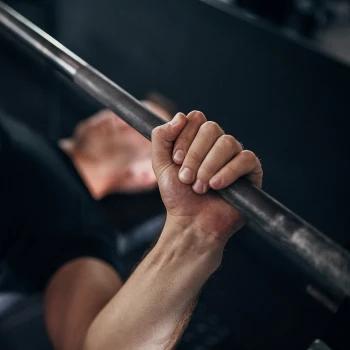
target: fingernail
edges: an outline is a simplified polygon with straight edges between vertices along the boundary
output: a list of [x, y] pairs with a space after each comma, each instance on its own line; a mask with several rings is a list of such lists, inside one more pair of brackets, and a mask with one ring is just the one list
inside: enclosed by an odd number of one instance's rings
[[220, 186], [221, 182], [221, 177], [219, 176], [214, 176], [210, 181], [209, 183], [211, 187], [212, 187], [216, 188]]
[[201, 180], [199, 180], [197, 179], [192, 187], [194, 191], [201, 194], [202, 193], [204, 193], [204, 185]]
[[185, 155], [183, 151], [181, 150], [177, 150], [174, 154], [173, 159], [178, 162], [182, 162], [184, 159]]
[[178, 124], [179, 120], [180, 122], [180, 117], [178, 112], [170, 122], [169, 120], [169, 124], [173, 126], [177, 124]]
[[188, 168], [182, 168], [184, 169], [180, 172], [179, 177], [181, 181], [187, 183], [191, 183], [193, 179], [193, 175], [192, 171]]

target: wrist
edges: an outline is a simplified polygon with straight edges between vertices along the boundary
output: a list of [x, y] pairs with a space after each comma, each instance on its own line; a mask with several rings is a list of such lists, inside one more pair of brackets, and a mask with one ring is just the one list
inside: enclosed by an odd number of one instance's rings
[[209, 234], [200, 229], [191, 218], [175, 217], [168, 215], [161, 235], [157, 243], [158, 248], [167, 255], [171, 256], [175, 259], [179, 259], [193, 263], [198, 260], [212, 273], [220, 266], [224, 248], [226, 241], [219, 239], [213, 234]]

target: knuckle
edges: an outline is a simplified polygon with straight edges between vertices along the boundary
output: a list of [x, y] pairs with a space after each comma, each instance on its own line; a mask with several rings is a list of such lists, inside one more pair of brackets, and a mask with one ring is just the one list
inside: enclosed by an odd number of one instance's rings
[[202, 160], [202, 155], [197, 151], [193, 150], [188, 153], [186, 159], [187, 157], [187, 162], [199, 164]]
[[153, 140], [154, 137], [156, 137], [160, 134], [161, 130], [161, 126], [158, 126], [156, 127], [152, 130], [151, 136]]
[[256, 157], [255, 153], [249, 150], [245, 150], [241, 152], [241, 157], [242, 157], [244, 161], [251, 163], [259, 162], [258, 158]]
[[257, 176], [259, 179], [262, 179], [264, 175], [264, 173], [262, 169], [257, 173], [253, 175]]
[[167, 129], [167, 124], [163, 124], [165, 125], [161, 125], [154, 128], [151, 133], [151, 140], [154, 140], [167, 139], [168, 135], [167, 135], [168, 133], [166, 127]]
[[223, 172], [222, 173], [222, 177], [227, 181], [233, 177], [237, 176], [237, 169], [236, 167], [231, 165], [232, 164], [228, 164], [225, 168]]
[[210, 178], [214, 175], [214, 170], [211, 166], [207, 164], [202, 164], [199, 169], [197, 174], [197, 178], [203, 181], [204, 182], [208, 182]]
[[214, 133], [216, 134], [217, 133], [223, 134], [223, 132], [221, 128], [220, 128], [218, 124], [212, 121], [208, 121], [201, 125], [200, 129], [205, 133], [211, 134]]
[[206, 118], [204, 114], [202, 112], [195, 110], [191, 112], [190, 112], [187, 117], [190, 122], [193, 121], [200, 123], [204, 123], [206, 122]]
[[232, 149], [237, 147], [238, 143], [234, 137], [230, 135], [225, 135], [227, 134], [220, 136], [220, 141], [223, 145], [226, 149], [226, 147]]
[[177, 146], [179, 144], [186, 144], [190, 143], [190, 139], [188, 135], [186, 134], [179, 134], [181, 135], [177, 138], [176, 142]]
[[234, 138], [238, 148], [241, 150], [239, 151], [243, 151], [244, 149], [244, 144], [239, 140], [235, 138]]

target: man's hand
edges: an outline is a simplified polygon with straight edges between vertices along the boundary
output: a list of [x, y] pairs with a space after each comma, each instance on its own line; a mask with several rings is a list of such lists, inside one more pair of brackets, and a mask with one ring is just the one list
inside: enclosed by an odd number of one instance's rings
[[244, 222], [243, 216], [209, 189], [220, 189], [229, 185], [241, 176], [245, 176], [255, 184], [261, 187], [262, 171], [258, 159], [250, 151], [242, 151], [242, 147], [233, 137], [225, 135], [218, 125], [207, 121], [201, 112], [191, 112], [187, 117], [179, 112], [171, 122], [154, 129], [152, 136], [153, 166], [164, 203], [167, 209], [167, 220], [160, 238], [154, 247], [143, 260], [120, 290], [97, 316], [87, 332], [84, 350], [106, 349], [111, 350], [116, 348], [129, 350], [146, 349], [164, 350], [173, 349], [188, 321], [197, 297], [202, 286], [219, 265], [223, 248], [233, 230], [242, 226]]
[[216, 123], [207, 121], [202, 112], [194, 111], [186, 116], [179, 112], [172, 121], [155, 129], [152, 135], [153, 157], [153, 168], [157, 178], [163, 201], [167, 209], [167, 224], [176, 225], [184, 228], [190, 225], [195, 226], [203, 233], [202, 239], [206, 237], [209, 242], [217, 241], [225, 244], [233, 232], [242, 227], [245, 221], [243, 215], [213, 192], [210, 188], [217, 190], [228, 186], [242, 176], [246, 177], [254, 184], [261, 187], [263, 172], [259, 161], [252, 151], [243, 150], [241, 145], [234, 137], [224, 134], [223, 130]]

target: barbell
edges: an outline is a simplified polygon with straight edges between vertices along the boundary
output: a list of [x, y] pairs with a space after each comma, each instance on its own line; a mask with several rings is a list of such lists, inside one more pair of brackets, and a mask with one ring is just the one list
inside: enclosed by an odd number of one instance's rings
[[[245, 178], [241, 178], [230, 186], [217, 192], [229, 203], [241, 211], [252, 221], [261, 228], [265, 239], [270, 242], [275, 242], [280, 249], [306, 270], [313, 273], [322, 283], [322, 288], [338, 302], [342, 301], [344, 297], [350, 296], [350, 256], [348, 252], [262, 190], [248, 182]], [[163, 124], [164, 120], [148, 109], [135, 98], [46, 33], [0, 0], [0, 28], [3, 33], [7, 33], [16, 43], [23, 43], [49, 62], [58, 70], [95, 99], [114, 112], [149, 140], [151, 140], [151, 133], [154, 128]]]

